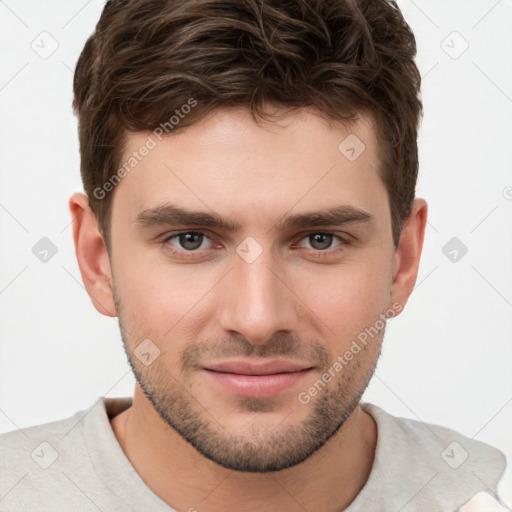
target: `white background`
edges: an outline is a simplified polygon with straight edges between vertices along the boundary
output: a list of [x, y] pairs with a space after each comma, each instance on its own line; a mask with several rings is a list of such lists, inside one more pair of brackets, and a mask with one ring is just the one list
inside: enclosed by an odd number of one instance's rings
[[[491, 444], [512, 456], [512, 137], [511, 0], [447, 1], [405, 0], [399, 3], [418, 40], [418, 64], [423, 77], [424, 118], [420, 132], [420, 176], [417, 192], [429, 202], [429, 222], [417, 285], [403, 314], [389, 324], [382, 355], [375, 376], [364, 398], [396, 415], [444, 425]], [[73, 191], [81, 191], [76, 122], [71, 110], [73, 69], [81, 49], [99, 17], [103, 2], [98, 0], [46, 1], [7, 0], [0, 2], [0, 362], [0, 432], [64, 418], [90, 406], [100, 396], [132, 396], [134, 380], [126, 360], [116, 320], [101, 316], [93, 307], [83, 287], [75, 258], [67, 202]], [[46, 235], [59, 249], [51, 260], [43, 264], [32, 254], [32, 246]], [[454, 264], [441, 250], [454, 235], [469, 248], [467, 253]], [[43, 36], [47, 51], [56, 40], [57, 50], [44, 60], [30, 46], [40, 44]]]

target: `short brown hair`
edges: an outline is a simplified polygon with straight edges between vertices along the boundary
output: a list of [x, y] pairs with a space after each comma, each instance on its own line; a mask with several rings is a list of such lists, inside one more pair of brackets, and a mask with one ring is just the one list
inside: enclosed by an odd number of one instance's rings
[[[167, 133], [191, 124], [217, 109], [240, 105], [249, 107], [253, 117], [265, 117], [264, 104], [274, 103], [291, 108], [312, 107], [328, 118], [337, 121], [354, 121], [361, 112], [368, 112], [375, 123], [380, 152], [380, 172], [389, 194], [394, 244], [398, 244], [403, 222], [410, 214], [418, 174], [417, 130], [422, 110], [420, 95], [420, 74], [415, 64], [416, 44], [414, 36], [394, 1], [375, 0], [110, 0], [105, 6], [95, 30], [84, 46], [75, 68], [73, 108], [78, 117], [82, 181], [107, 247], [110, 252], [110, 224], [113, 192], [98, 194], [119, 170], [128, 133], [152, 131], [160, 125]], [[196, 103], [176, 124], [169, 121], [183, 105], [191, 104], [191, 98]]]

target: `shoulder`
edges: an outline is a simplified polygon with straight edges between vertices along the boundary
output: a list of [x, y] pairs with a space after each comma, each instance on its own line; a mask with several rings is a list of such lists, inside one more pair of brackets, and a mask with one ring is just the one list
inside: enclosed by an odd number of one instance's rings
[[84, 474], [90, 470], [90, 464], [88, 452], [82, 436], [82, 420], [90, 409], [79, 411], [65, 419], [15, 430], [0, 435], [0, 495], [2, 499], [2, 510], [59, 510], [62, 503], [58, 501], [65, 495], [69, 502], [83, 506], [83, 510], [89, 510], [90, 503], [85, 503], [83, 493], [79, 490], [80, 484], [76, 481], [81, 474], [76, 468], [83, 467]]
[[495, 447], [468, 437], [450, 428], [411, 419], [395, 417], [374, 404], [361, 403], [362, 408], [374, 418], [378, 429], [378, 438], [374, 464], [376, 472], [380, 472], [380, 480], [399, 487], [404, 500], [408, 495], [417, 508], [410, 505], [406, 510], [431, 510], [427, 507], [446, 507], [442, 510], [456, 510], [479, 492], [486, 491], [496, 492], [497, 487], [505, 472], [506, 459], [503, 453]]
[[2, 456], [0, 459], [0, 467], [2, 471], [12, 465], [25, 465], [30, 459], [39, 467], [45, 466], [49, 467], [50, 463], [58, 458], [58, 448], [66, 444], [67, 439], [80, 424], [80, 419], [86, 411], [79, 411], [72, 416], [64, 419], [24, 428], [17, 429], [6, 433], [0, 434], [0, 452]]
[[405, 450], [423, 457], [424, 462], [432, 462], [434, 467], [438, 468], [440, 462], [454, 470], [464, 465], [471, 469], [476, 470], [484, 463], [490, 470], [494, 470], [496, 476], [501, 476], [504, 472], [506, 461], [504, 454], [498, 449], [486, 443], [468, 437], [452, 429], [442, 426], [407, 418], [396, 417], [373, 404], [365, 403], [361, 405], [365, 411], [370, 413], [383, 432], [391, 437], [385, 441], [396, 446], [397, 449]]
[[508, 460], [507, 467], [505, 473], [498, 483], [496, 492], [489, 489], [479, 492], [470, 499], [458, 512], [506, 512], [512, 510], [512, 461]]

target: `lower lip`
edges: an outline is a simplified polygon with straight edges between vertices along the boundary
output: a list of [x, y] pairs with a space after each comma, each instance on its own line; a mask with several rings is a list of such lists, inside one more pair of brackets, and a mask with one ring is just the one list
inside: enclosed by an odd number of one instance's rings
[[292, 387], [302, 380], [312, 369], [306, 369], [301, 371], [266, 375], [244, 375], [220, 372], [205, 369], [205, 372], [219, 385], [228, 391], [238, 396], [246, 398], [265, 398], [275, 396], [284, 391]]

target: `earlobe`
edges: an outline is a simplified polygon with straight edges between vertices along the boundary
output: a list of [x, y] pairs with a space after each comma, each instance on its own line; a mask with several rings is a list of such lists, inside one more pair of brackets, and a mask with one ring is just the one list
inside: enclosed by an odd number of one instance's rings
[[112, 274], [107, 250], [102, 236], [98, 228], [96, 218], [89, 205], [87, 196], [82, 193], [74, 193], [69, 200], [69, 207], [73, 222], [73, 235], [75, 251], [83, 282], [94, 306], [101, 314], [112, 317], [117, 316], [111, 284]]
[[416, 282], [422, 249], [427, 218], [428, 207], [425, 199], [415, 199], [412, 206], [411, 213], [404, 223], [399, 244], [394, 257], [393, 270], [393, 279], [391, 291], [391, 303], [398, 302], [403, 308], [414, 288]]

